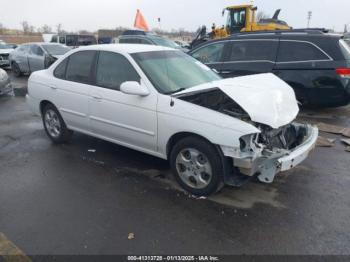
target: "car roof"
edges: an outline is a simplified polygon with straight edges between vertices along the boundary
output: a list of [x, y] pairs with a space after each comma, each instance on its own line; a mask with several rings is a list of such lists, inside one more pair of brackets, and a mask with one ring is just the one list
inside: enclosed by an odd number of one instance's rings
[[86, 50], [107, 51], [112, 51], [116, 52], [132, 54], [135, 53], [147, 52], [160, 51], [164, 51], [177, 50], [171, 48], [160, 46], [153, 45], [133, 44], [109, 44], [107, 45], [93, 45], [81, 47], [77, 48], [77, 50]]
[[63, 45], [59, 43], [43, 42], [28, 42], [30, 43], [26, 43], [20, 44], [24, 46], [29, 45]]

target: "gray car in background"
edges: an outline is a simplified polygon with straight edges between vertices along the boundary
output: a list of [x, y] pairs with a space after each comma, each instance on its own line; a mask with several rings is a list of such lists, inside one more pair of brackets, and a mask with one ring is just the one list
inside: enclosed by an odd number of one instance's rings
[[66, 53], [71, 50], [71, 49], [63, 45], [54, 43], [27, 43], [29, 44], [24, 44], [18, 47], [11, 53], [9, 58], [11, 67], [15, 75], [15, 76], [19, 77], [23, 74], [29, 74], [36, 71], [48, 68], [52, 64], [59, 58]]

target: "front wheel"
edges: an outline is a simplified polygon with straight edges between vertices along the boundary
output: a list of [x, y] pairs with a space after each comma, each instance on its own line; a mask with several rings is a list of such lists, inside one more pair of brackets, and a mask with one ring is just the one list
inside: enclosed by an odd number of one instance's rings
[[47, 104], [44, 108], [42, 114], [43, 121], [44, 127], [46, 132], [49, 137], [54, 143], [59, 144], [67, 142], [71, 138], [72, 132], [72, 131], [67, 128], [65, 123], [63, 119], [58, 111], [55, 106], [51, 104]]
[[170, 156], [170, 163], [172, 171], [177, 181], [185, 190], [194, 195], [201, 196], [208, 196], [218, 191], [223, 184], [223, 165], [219, 154], [215, 146], [203, 139], [193, 136], [187, 137], [179, 141], [172, 150]]

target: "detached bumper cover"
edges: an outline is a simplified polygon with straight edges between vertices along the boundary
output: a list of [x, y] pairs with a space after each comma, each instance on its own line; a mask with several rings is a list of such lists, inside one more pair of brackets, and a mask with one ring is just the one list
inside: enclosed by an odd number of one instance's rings
[[307, 126], [307, 134], [306, 138], [303, 143], [292, 150], [282, 153], [276, 156], [272, 155], [268, 158], [262, 161], [258, 168], [257, 172], [259, 173], [258, 178], [261, 182], [268, 183], [272, 183], [277, 173], [282, 171], [286, 171], [291, 169], [298, 165], [306, 159], [309, 155], [311, 151], [315, 148], [318, 137], [318, 128], [311, 126]]
[[315, 148], [318, 137], [318, 129], [310, 125], [305, 125], [306, 134], [303, 140], [300, 145], [290, 150], [281, 149], [277, 149], [272, 152], [262, 152], [262, 154], [252, 159], [251, 158], [241, 159], [234, 159], [234, 166], [238, 167], [242, 174], [249, 176], [257, 175], [260, 181], [266, 183], [272, 183], [277, 173], [289, 170], [300, 164], [302, 162], [308, 157], [311, 151]]

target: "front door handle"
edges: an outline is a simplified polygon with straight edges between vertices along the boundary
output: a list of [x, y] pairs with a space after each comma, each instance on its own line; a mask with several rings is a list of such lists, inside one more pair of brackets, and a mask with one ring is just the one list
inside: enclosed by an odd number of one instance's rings
[[53, 90], [57, 90], [57, 87], [55, 86], [51, 86], [49, 87]]
[[232, 71], [220, 71], [220, 74], [228, 74], [232, 73]]

